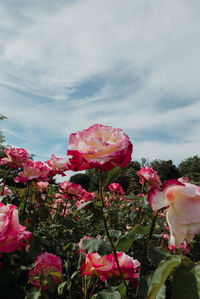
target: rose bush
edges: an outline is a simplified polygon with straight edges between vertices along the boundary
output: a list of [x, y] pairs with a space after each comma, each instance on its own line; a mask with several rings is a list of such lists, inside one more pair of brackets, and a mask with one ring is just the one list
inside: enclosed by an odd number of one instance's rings
[[[131, 158], [132, 146], [127, 136], [119, 129], [101, 125], [94, 125], [88, 129], [71, 135], [69, 141], [69, 165], [72, 170], [96, 168], [88, 171], [91, 179], [87, 191], [80, 185], [67, 181], [58, 184], [53, 177], [56, 173], [63, 174], [66, 168], [66, 161], [53, 155], [46, 163], [30, 161], [24, 151], [11, 149], [3, 159], [2, 168], [4, 174], [0, 180], [1, 193], [5, 195], [0, 197], [0, 297], [4, 299], [13, 298], [20, 299], [43, 298], [47, 299], [78, 298], [90, 299], [92, 298], [155, 299], [159, 296], [166, 298], [198, 299], [200, 275], [199, 267], [200, 253], [200, 223], [200, 187], [189, 183], [187, 178], [166, 181], [162, 186], [156, 172], [148, 167], [140, 169], [138, 173], [142, 189], [137, 182], [136, 169], [131, 168], [134, 163], [130, 163], [126, 170], [115, 166], [125, 167]], [[98, 184], [93, 184], [93, 179], [98, 180]], [[13, 177], [19, 184], [12, 182]], [[99, 187], [91, 188], [92, 184]]]

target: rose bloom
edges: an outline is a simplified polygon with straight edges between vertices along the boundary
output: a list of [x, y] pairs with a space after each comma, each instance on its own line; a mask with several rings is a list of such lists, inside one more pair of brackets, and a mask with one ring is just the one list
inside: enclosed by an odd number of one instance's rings
[[38, 183], [37, 181], [37, 186], [39, 191], [42, 192], [40, 191], [45, 191], [47, 187], [49, 184], [48, 182], [39, 181]]
[[[48, 289], [47, 288], [47, 280], [44, 278], [48, 275], [51, 275], [57, 284], [59, 283], [62, 277], [62, 263], [61, 258], [53, 254], [46, 252], [39, 255], [38, 255], [35, 261], [35, 268], [30, 270], [28, 273], [29, 281], [35, 286], [39, 288], [40, 286], [40, 276], [42, 269], [43, 271], [43, 276], [42, 285], [44, 290]], [[37, 278], [34, 276], [38, 276]]]
[[65, 171], [69, 170], [68, 164], [67, 161], [66, 161], [62, 158], [58, 158], [53, 154], [51, 157], [51, 159], [47, 161], [46, 162], [51, 169], [51, 175], [62, 174], [60, 175], [65, 176], [64, 170]]
[[163, 207], [167, 207], [167, 211], [166, 218], [170, 231], [169, 246], [173, 246], [175, 243], [177, 247], [180, 247], [184, 240], [191, 242], [195, 234], [200, 233], [200, 187], [189, 183], [182, 183], [178, 180], [167, 180], [160, 191], [156, 186], [150, 190], [148, 194], [148, 200], [154, 211], [155, 212]]
[[[5, 184], [1, 183], [0, 186], [0, 196], [10, 195], [14, 193], [10, 190], [10, 189], [3, 185]], [[2, 191], [3, 189], [3, 193], [2, 195]]]
[[118, 194], [119, 195], [124, 195], [125, 193], [125, 192], [122, 186], [118, 183], [111, 183], [108, 187], [111, 192], [111, 193], [115, 193], [114, 192]]
[[[120, 275], [115, 258], [113, 253], [108, 255], [105, 255], [101, 257], [98, 253], [92, 253], [94, 252], [85, 255], [85, 261], [82, 265], [80, 270], [81, 272], [81, 276], [84, 275], [94, 275], [98, 276], [104, 281], [115, 277], [119, 279]], [[125, 280], [129, 280], [131, 281], [139, 277], [139, 275], [137, 272], [139, 269], [140, 264], [138, 260], [135, 260], [123, 252], [117, 252], [117, 256], [120, 268], [123, 276]]]
[[161, 182], [158, 176], [156, 171], [154, 171], [151, 167], [147, 166], [143, 168], [142, 168], [138, 171], [136, 173], [140, 178], [139, 180], [140, 184], [144, 184], [146, 180], [147, 181], [147, 185], [148, 189], [151, 189], [153, 187], [159, 187], [161, 184]]
[[20, 250], [27, 247], [28, 245], [28, 241], [33, 233], [24, 230], [27, 228], [19, 224], [18, 211], [14, 205], [5, 205], [2, 203], [0, 203], [0, 252], [13, 252], [16, 250]]
[[76, 171], [89, 169], [94, 168], [98, 168], [104, 171], [112, 170], [115, 166], [126, 167], [131, 160], [132, 149], [132, 145], [127, 135], [123, 133], [121, 129], [115, 129], [110, 126], [104, 126], [100, 124], [96, 124], [86, 129], [76, 133], [72, 133], [69, 138], [69, 142], [68, 146], [70, 150], [67, 151], [67, 154], [73, 156], [69, 160], [70, 164], [69, 165], [71, 170]]
[[9, 149], [4, 149], [4, 151], [7, 156], [7, 158], [5, 157], [1, 159], [0, 158], [0, 163], [1, 165], [5, 165], [9, 164], [12, 168], [17, 168], [22, 167], [23, 163], [24, 163], [28, 160], [29, 160], [28, 154], [26, 150], [22, 148], [13, 148], [10, 146], [9, 145]]
[[50, 174], [50, 170], [46, 165], [45, 167], [44, 163], [39, 161], [35, 162], [31, 160], [28, 160], [23, 166], [23, 171], [18, 173], [18, 176], [13, 180], [17, 183], [21, 182], [23, 183], [34, 179], [39, 180], [44, 179], [42, 180], [47, 180]]
[[83, 190], [84, 190], [81, 185], [76, 184], [69, 181], [65, 181], [61, 183], [58, 185], [62, 188], [61, 192], [63, 191], [71, 195], [76, 196], [81, 196]]

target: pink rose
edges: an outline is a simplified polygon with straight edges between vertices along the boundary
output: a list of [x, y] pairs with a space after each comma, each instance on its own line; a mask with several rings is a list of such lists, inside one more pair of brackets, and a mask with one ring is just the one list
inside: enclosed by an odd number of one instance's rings
[[124, 195], [125, 193], [124, 189], [122, 187], [119, 183], [111, 183], [108, 187], [111, 192], [114, 193], [114, 192], [118, 194], [119, 195]]
[[24, 163], [28, 160], [29, 160], [28, 154], [26, 150], [22, 148], [13, 148], [10, 146], [9, 145], [9, 149], [5, 149], [4, 151], [7, 156], [7, 158], [5, 157], [1, 159], [0, 158], [0, 163], [1, 165], [5, 165], [9, 164], [12, 168], [17, 168], [22, 167], [23, 163]]
[[125, 167], [131, 160], [132, 149], [132, 145], [127, 135], [123, 133], [121, 129], [115, 129], [110, 126], [104, 126], [99, 124], [95, 124], [87, 129], [76, 133], [72, 133], [69, 138], [69, 144], [68, 146], [70, 150], [68, 150], [67, 154], [73, 157], [69, 159], [70, 165], [70, 170], [76, 171], [94, 168], [98, 168], [104, 171], [110, 170], [116, 166]]
[[[5, 186], [4, 185], [2, 182], [0, 185], [0, 195], [2, 196], [9, 195], [13, 194], [13, 192]], [[3, 190], [3, 195], [2, 193]]]
[[65, 176], [64, 170], [65, 171], [69, 170], [68, 164], [67, 161], [66, 161], [62, 158], [58, 158], [53, 154], [51, 157], [51, 159], [47, 161], [46, 162], [51, 169], [51, 175], [62, 174], [60, 175]]
[[48, 178], [50, 174], [50, 170], [46, 165], [45, 167], [44, 163], [39, 161], [35, 162], [31, 160], [28, 160], [23, 166], [23, 171], [18, 173], [18, 175], [14, 180], [16, 183], [21, 182], [23, 183], [34, 179], [39, 180], [43, 179], [44, 180], [48, 179]]
[[140, 184], [144, 184], [145, 181], [147, 181], [147, 185], [148, 189], [150, 189], [155, 186], [155, 187], [159, 187], [161, 184], [161, 182], [158, 176], [156, 171], [154, 171], [151, 167], [147, 166], [143, 168], [136, 172], [138, 176], [139, 174], [140, 179], [139, 180]]
[[[98, 253], [88, 253], [90, 254], [86, 254], [85, 261], [82, 265], [81, 268], [81, 275], [94, 275], [98, 276], [104, 281], [114, 277], [120, 277], [119, 269], [118, 269], [116, 261], [113, 253], [108, 255], [105, 255], [101, 257]], [[125, 280], [129, 280], [131, 281], [139, 277], [139, 275], [137, 272], [139, 269], [140, 264], [138, 260], [135, 260], [123, 252], [117, 252], [117, 256], [120, 268], [122, 273]]]
[[[62, 262], [60, 258], [61, 257], [56, 256], [56, 255], [46, 252], [37, 256], [36, 260], [35, 261], [35, 268], [31, 270], [28, 272], [29, 280], [33, 285], [39, 288], [40, 286], [40, 276], [42, 269], [43, 271], [43, 278], [42, 285], [44, 290], [48, 289], [47, 288], [47, 282], [44, 278], [48, 275], [52, 275], [56, 283], [59, 283], [62, 277]], [[36, 279], [35, 276], [39, 276]]]
[[76, 196], [81, 196], [82, 192], [83, 189], [81, 185], [78, 185], [69, 181], [65, 181], [59, 184], [62, 189], [61, 191], [63, 191], [71, 195]]
[[37, 184], [39, 191], [45, 191], [47, 187], [49, 184], [48, 182], [39, 181], [38, 183], [37, 181]]
[[27, 246], [28, 246], [28, 241], [32, 234], [31, 232], [27, 231], [25, 231], [25, 227], [19, 224], [18, 211], [14, 205], [5, 205], [2, 203], [0, 203], [0, 252], [12, 252], [18, 249], [18, 250], [22, 249]]
[[195, 234], [200, 233], [200, 187], [189, 183], [182, 183], [178, 180], [167, 180], [163, 186], [161, 191], [155, 187], [150, 190], [148, 194], [148, 200], [152, 207], [155, 212], [160, 209], [164, 207], [168, 207], [167, 210], [166, 219], [169, 226], [170, 232], [169, 245], [172, 246], [175, 244], [180, 247], [184, 240], [191, 242]]

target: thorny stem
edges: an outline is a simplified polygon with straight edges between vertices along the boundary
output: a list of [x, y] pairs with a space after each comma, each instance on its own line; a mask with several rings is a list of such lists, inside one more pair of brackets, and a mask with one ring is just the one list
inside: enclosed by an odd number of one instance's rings
[[[113, 243], [110, 235], [109, 232], [106, 219], [104, 214], [103, 213], [103, 218], [104, 226], [106, 234], [107, 237], [110, 243], [113, 250], [114, 255], [119, 272], [121, 280], [122, 280], [126, 288], [127, 292], [127, 293], [130, 297], [128, 298], [131, 298], [132, 297], [129, 291], [129, 289], [124, 278], [122, 273], [121, 270], [117, 256], [117, 252], [115, 247]], [[100, 173], [99, 188], [99, 194], [102, 204], [102, 209], [105, 205], [104, 203], [103, 190], [102, 177], [102, 173]]]

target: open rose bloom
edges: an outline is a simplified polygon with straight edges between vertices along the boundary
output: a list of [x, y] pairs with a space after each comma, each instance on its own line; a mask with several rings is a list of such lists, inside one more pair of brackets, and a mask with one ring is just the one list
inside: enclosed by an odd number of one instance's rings
[[132, 149], [132, 145], [127, 135], [123, 133], [121, 129], [115, 129], [110, 126], [104, 126], [99, 124], [95, 124], [87, 129], [76, 133], [72, 133], [69, 138], [69, 143], [68, 145], [69, 149], [67, 154], [73, 157], [69, 159], [70, 164], [69, 165], [70, 169], [76, 171], [89, 169], [94, 168], [98, 168], [104, 171], [112, 170], [116, 166], [125, 167], [131, 160]]
[[147, 185], [148, 189], [151, 189], [153, 187], [159, 187], [161, 184], [161, 182], [158, 176], [156, 171], [154, 171], [151, 167], [147, 166], [140, 169], [140, 170], [136, 172], [139, 176], [140, 178], [139, 180], [140, 184], [144, 184], [147, 180]]
[[67, 161], [66, 162], [63, 158], [59, 158], [57, 157], [53, 154], [51, 157], [51, 159], [47, 161], [46, 162], [51, 169], [51, 175], [62, 174], [60, 175], [65, 176], [64, 170], [65, 171], [67, 171], [69, 169]]
[[21, 182], [23, 183], [35, 179], [39, 181], [43, 179], [43, 180], [47, 180], [50, 174], [50, 170], [44, 163], [39, 161], [35, 162], [31, 160], [29, 160], [24, 164], [23, 165], [23, 171], [18, 173], [18, 175], [14, 180], [16, 183]]
[[7, 156], [7, 158], [5, 157], [1, 159], [0, 160], [0, 164], [3, 165], [10, 165], [10, 167], [15, 168], [17, 168], [22, 167], [23, 163], [24, 163], [29, 160], [28, 154], [26, 150], [22, 148], [12, 148], [10, 145], [9, 149], [5, 149], [4, 151]]
[[125, 193], [125, 192], [122, 186], [118, 183], [112, 183], [108, 186], [108, 190], [109, 189], [111, 193], [116, 193], [118, 195], [124, 195]]
[[28, 241], [33, 233], [26, 231], [26, 227], [23, 226], [19, 224], [18, 211], [14, 205], [5, 205], [2, 203], [0, 203], [0, 252], [7, 252], [5, 253], [13, 252], [16, 250], [20, 250], [27, 247], [28, 245]]
[[29, 280], [32, 284], [39, 288], [40, 286], [40, 276], [42, 269], [43, 271], [43, 279], [42, 283], [43, 285], [43, 289], [47, 289], [47, 280], [45, 280], [46, 275], [51, 275], [54, 279], [56, 283], [59, 283], [62, 277], [62, 262], [60, 258], [61, 257], [56, 256], [56, 255], [46, 252], [37, 256], [36, 260], [35, 261], [35, 267], [28, 272]]
[[[101, 257], [98, 253], [92, 253], [94, 252], [85, 255], [85, 262], [82, 264], [81, 269], [81, 275], [92, 275], [99, 276], [102, 281], [108, 280], [110, 278], [119, 278], [120, 274], [117, 265], [114, 255], [114, 254], [105, 255]], [[138, 260], [135, 260], [123, 252], [117, 252], [117, 256], [120, 268], [122, 273], [125, 280], [130, 280], [131, 282], [138, 278], [139, 276], [138, 272], [140, 264]]]
[[184, 240], [191, 242], [195, 234], [200, 234], [200, 187], [186, 182], [184, 184], [178, 180], [167, 180], [160, 191], [156, 186], [150, 190], [148, 194], [148, 199], [152, 207], [155, 212], [160, 209], [164, 207], [168, 207], [167, 211], [166, 218], [170, 231], [169, 245], [172, 246], [175, 244], [180, 247]]

